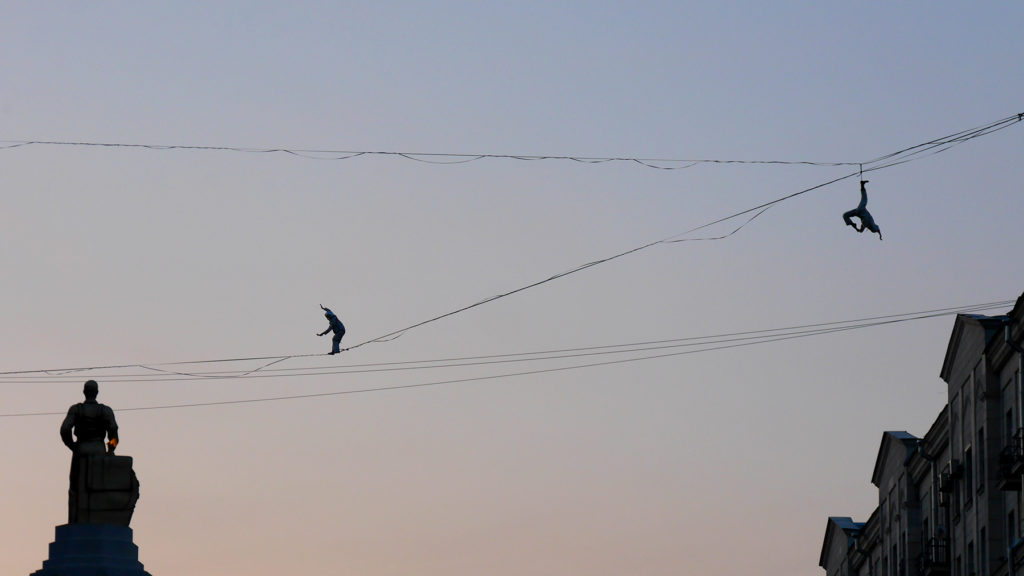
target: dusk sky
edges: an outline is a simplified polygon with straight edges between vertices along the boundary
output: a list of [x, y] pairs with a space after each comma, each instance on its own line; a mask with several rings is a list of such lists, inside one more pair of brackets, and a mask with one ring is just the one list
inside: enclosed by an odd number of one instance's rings
[[[734, 234], [719, 240], [658, 244], [331, 357], [320, 303], [333, 309], [346, 325], [349, 347], [842, 177], [880, 156], [1024, 112], [1022, 2], [188, 2], [0, 3], [0, 436], [0, 575], [28, 574], [41, 566], [57, 525], [66, 521], [69, 454], [57, 435], [62, 416], [92, 377], [120, 422], [121, 454], [133, 456], [142, 491], [132, 524], [142, 561], [153, 576], [320, 574], [361, 576], [688, 575], [821, 575], [818, 559], [828, 515], [866, 520], [878, 501], [870, 476], [883, 430], [924, 435], [946, 401], [939, 375], [953, 320], [951, 315], [715, 350], [723, 344], [653, 349], [695, 338], [1001, 302], [981, 313], [1002, 314], [1023, 291], [1024, 122], [905, 164], [867, 172], [869, 207], [885, 238], [847, 228], [841, 218], [860, 201], [856, 175], [776, 204]], [[259, 152], [268, 149], [462, 154], [466, 157]], [[748, 221], [750, 213], [677, 239], [721, 237]], [[510, 156], [656, 159], [652, 167], [629, 161], [522, 160]], [[673, 160], [809, 161], [805, 164], [672, 162]], [[179, 145], [184, 149], [89, 146], [80, 143]], [[177, 362], [241, 358], [264, 359], [184, 365]], [[180, 406], [277, 398], [269, 402]]]

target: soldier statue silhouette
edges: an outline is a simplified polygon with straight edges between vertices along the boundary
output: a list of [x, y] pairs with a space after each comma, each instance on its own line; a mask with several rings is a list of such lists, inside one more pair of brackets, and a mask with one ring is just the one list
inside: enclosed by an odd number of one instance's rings
[[93, 379], [84, 383], [83, 392], [86, 401], [71, 406], [60, 428], [60, 435], [63, 442], [73, 453], [69, 479], [69, 500], [68, 523], [104, 523], [128, 525], [139, 494], [139, 484], [132, 467], [132, 458], [113, 455], [118, 443], [118, 426], [111, 408], [96, 401], [99, 386]]

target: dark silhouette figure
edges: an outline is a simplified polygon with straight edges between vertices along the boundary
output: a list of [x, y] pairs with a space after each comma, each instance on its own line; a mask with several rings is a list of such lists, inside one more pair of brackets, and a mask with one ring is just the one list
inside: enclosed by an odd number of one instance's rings
[[344, 326], [338, 317], [329, 309], [322, 306], [321, 307], [325, 312], [325, 316], [329, 322], [328, 328], [317, 335], [323, 337], [329, 332], [333, 331], [332, 348], [330, 355], [338, 354], [340, 351], [340, 343], [346, 331]]
[[[69, 524], [80, 523], [107, 523], [128, 525], [139, 493], [139, 485], [132, 468], [132, 458], [113, 455], [118, 442], [118, 428], [112, 408], [97, 402], [98, 384], [92, 379], [84, 384], [83, 393], [86, 401], [71, 406], [60, 428], [60, 435], [63, 442], [73, 453], [69, 479]], [[105, 438], [110, 441], [105, 445]]]
[[[878, 234], [881, 241], [882, 238], [880, 228], [875, 222], [873, 218], [866, 208], [868, 199], [865, 186], [868, 181], [861, 180], [861, 199], [857, 208], [844, 213], [843, 217], [845, 224], [853, 227], [858, 233], [862, 233], [866, 229]], [[860, 228], [852, 221], [851, 217], [858, 217], [861, 223]]]

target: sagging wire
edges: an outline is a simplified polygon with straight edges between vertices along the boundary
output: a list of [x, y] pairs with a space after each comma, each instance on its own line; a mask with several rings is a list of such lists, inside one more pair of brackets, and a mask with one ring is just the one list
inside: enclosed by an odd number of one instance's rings
[[[284, 377], [338, 374], [357, 374], [377, 372], [477, 366], [513, 362], [541, 361], [611, 354], [618, 354], [683, 347], [701, 346], [731, 342], [774, 338], [785, 335], [806, 334], [856, 328], [935, 317], [957, 313], [971, 313], [1013, 305], [1014, 300], [999, 301], [894, 314], [879, 315], [854, 319], [698, 336], [571, 348], [447, 358], [311, 367], [307, 366], [266, 370], [270, 366], [294, 357], [285, 356], [252, 370], [220, 370], [200, 372], [184, 372], [158, 369], [142, 364], [133, 365], [160, 375], [118, 374], [95, 374], [91, 376], [111, 382], [159, 382], [204, 379], [227, 380], [242, 378], [263, 370], [257, 377]], [[12, 384], [37, 383], [55, 383], [70, 380], [72, 376], [36, 376], [20, 374], [0, 378], [0, 383]]]
[[[373, 343], [387, 342], [411, 330], [582, 271], [658, 245], [701, 239], [687, 239], [683, 237], [698, 231], [750, 213], [756, 214], [727, 235], [702, 240], [719, 240], [732, 236], [774, 205], [856, 176], [863, 177], [867, 165], [867, 171], [879, 170], [940, 153], [962, 143], [999, 131], [1022, 121], [1024, 112], [975, 128], [965, 130], [881, 156], [867, 162], [820, 163], [775, 161], [685, 160], [671, 160], [671, 162], [685, 162], [806, 164], [834, 166], [857, 166], [859, 170], [732, 214], [668, 237], [653, 241], [607, 257], [589, 262], [552, 276], [484, 299], [477, 302], [356, 344], [345, 349], [349, 351]], [[659, 160], [628, 158], [595, 158], [560, 156], [520, 156], [485, 154], [474, 155], [435, 153], [361, 152], [334, 152], [334, 153], [364, 155], [368, 154], [410, 156], [442, 157], [503, 158], [525, 160], [553, 159], [608, 162], [615, 161], [637, 161], [664, 162], [668, 160]], [[17, 145], [42, 144], [168, 149], [226, 150], [266, 153], [278, 152], [297, 153], [292, 150], [279, 148], [267, 149], [249, 149], [226, 147], [192, 146], [163, 146], [107, 143], [23, 141]], [[289, 356], [295, 358], [317, 356], [322, 354], [303, 354]], [[242, 359], [215, 359], [206, 362], [228, 362]], [[281, 356], [248, 359], [275, 360]], [[313, 152], [333, 153], [328, 151], [299, 150], [306, 153]], [[135, 365], [106, 367], [109, 368], [127, 368]], [[1, 375], [18, 372], [0, 372]]]
[[[699, 164], [730, 164], [777, 165], [831, 167], [856, 165], [851, 162], [728, 159], [686, 159], [627, 157], [596, 157], [573, 155], [529, 155], [517, 154], [425, 152], [364, 150], [300, 149], [280, 147], [263, 148], [235, 146], [183, 145], [80, 141], [38, 140], [0, 140], [6, 146], [0, 146], [0, 150], [31, 146], [55, 146], [142, 149], [161, 151], [177, 150], [181, 151], [228, 152], [263, 154], [285, 154], [312, 160], [345, 160], [366, 156], [396, 157], [423, 163], [443, 165], [468, 163], [488, 159], [528, 161], [568, 161], [586, 164], [621, 163], [631, 163], [658, 170], [684, 170]], [[431, 160], [435, 158], [451, 160]]]
[[[495, 380], [505, 378], [560, 372], [594, 367], [615, 365], [744, 347], [759, 344], [785, 341], [813, 336], [837, 333], [845, 331], [935, 317], [951, 313], [947, 312], [931, 314], [923, 314], [919, 316], [843, 326], [837, 326], [787, 334], [777, 334], [758, 339], [739, 339], [725, 342], [721, 345], [697, 349], [654, 354], [643, 356], [515, 372], [400, 385], [374, 387], [305, 394], [297, 394], [257, 398], [234, 399], [217, 401], [184, 403], [122, 408], [118, 408], [118, 412], [145, 411], [247, 404], [328, 397], [388, 391], [394, 391], [454, 384]], [[22, 412], [0, 414], [0, 418], [7, 418], [63, 415], [63, 412]], [[275, 377], [270, 374], [262, 377]]]

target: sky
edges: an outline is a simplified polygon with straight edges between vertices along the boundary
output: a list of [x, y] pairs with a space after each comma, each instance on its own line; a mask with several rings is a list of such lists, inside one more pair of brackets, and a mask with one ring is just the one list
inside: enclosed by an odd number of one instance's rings
[[[938, 374], [954, 319], [951, 315], [810, 337], [614, 364], [541, 372], [656, 353], [604, 355], [447, 367], [426, 361], [606, 346], [736, 333], [1012, 300], [1024, 293], [1021, 240], [1024, 122], [934, 155], [867, 174], [870, 209], [885, 238], [853, 232], [840, 217], [860, 201], [856, 175], [781, 202], [722, 240], [659, 244], [407, 331], [401, 337], [330, 356], [321, 303], [342, 317], [350, 346], [853, 173], [857, 166], [704, 163], [666, 171], [633, 163], [495, 158], [445, 165], [417, 161], [461, 158], [376, 154], [331, 161], [286, 153], [33, 144], [0, 149], [0, 372], [51, 370], [1, 378], [0, 574], [27, 574], [41, 567], [55, 526], [66, 521], [67, 451], [57, 436], [63, 411], [81, 399], [82, 381], [94, 377], [121, 425], [119, 453], [133, 456], [142, 494], [132, 524], [143, 564], [154, 575], [259, 576], [286, 573], [357, 575], [762, 574], [815, 575], [828, 515], [866, 519], [878, 501], [870, 476], [883, 430], [925, 434], [946, 401]], [[887, 153], [1024, 112], [1020, 3], [628, 2], [126, 2], [14, 2], [0, 7], [0, 146], [36, 141], [310, 150], [865, 163]], [[139, 410], [145, 407], [319, 395], [266, 402]], [[683, 237], [722, 236], [747, 220], [740, 217]], [[248, 372], [284, 355], [292, 357], [244, 378], [209, 378], [212, 371]], [[255, 357], [268, 360], [183, 365], [167, 363]], [[64, 373], [58, 368], [140, 366]]]

